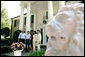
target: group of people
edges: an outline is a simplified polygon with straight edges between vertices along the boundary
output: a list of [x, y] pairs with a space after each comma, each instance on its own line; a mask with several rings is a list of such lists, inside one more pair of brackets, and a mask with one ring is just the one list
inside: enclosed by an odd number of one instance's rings
[[18, 37], [18, 41], [24, 43], [26, 48], [26, 51], [29, 51], [29, 47], [31, 44], [31, 48], [34, 52], [36, 49], [37, 46], [37, 50], [40, 50], [41, 39], [41, 35], [40, 30], [29, 32], [31, 31], [27, 31], [26, 34], [24, 30], [22, 30]]

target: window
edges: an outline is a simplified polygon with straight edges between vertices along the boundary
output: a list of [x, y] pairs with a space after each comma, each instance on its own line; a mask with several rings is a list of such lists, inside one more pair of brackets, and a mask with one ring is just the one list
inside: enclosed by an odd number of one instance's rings
[[26, 16], [24, 19], [24, 25], [26, 25]]
[[14, 27], [17, 27], [19, 24], [19, 20], [14, 20]]
[[34, 15], [31, 15], [31, 23], [34, 23]]
[[17, 25], [17, 20], [14, 20], [14, 27], [18, 26]]

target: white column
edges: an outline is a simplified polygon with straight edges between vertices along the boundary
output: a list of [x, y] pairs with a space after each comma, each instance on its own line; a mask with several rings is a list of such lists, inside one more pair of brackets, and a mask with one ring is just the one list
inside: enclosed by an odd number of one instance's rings
[[21, 5], [21, 12], [19, 25], [19, 30], [23, 30], [24, 22], [24, 18], [23, 20], [24, 14], [24, 7], [25, 6]]
[[46, 45], [46, 38], [47, 40], [46, 36], [45, 25], [43, 28], [43, 45]]
[[61, 8], [65, 6], [65, 1], [59, 1], [59, 8]]
[[48, 20], [50, 20], [53, 16], [53, 6], [52, 1], [48, 1]]
[[30, 3], [31, 2], [27, 3], [27, 14], [26, 25], [26, 33], [28, 30], [29, 32], [31, 28], [30, 25], [30, 19], [31, 13], [30, 15], [31, 10]]

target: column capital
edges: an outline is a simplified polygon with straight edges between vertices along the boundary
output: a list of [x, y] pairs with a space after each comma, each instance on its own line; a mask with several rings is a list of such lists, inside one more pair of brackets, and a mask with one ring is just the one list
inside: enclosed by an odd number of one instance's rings
[[31, 2], [27, 2], [27, 6], [28, 8], [31, 4]]
[[31, 1], [26, 2], [29, 3], [31, 3]]
[[48, 3], [52, 3], [52, 1], [48, 1]]
[[65, 1], [59, 1], [59, 8], [61, 8], [65, 6]]

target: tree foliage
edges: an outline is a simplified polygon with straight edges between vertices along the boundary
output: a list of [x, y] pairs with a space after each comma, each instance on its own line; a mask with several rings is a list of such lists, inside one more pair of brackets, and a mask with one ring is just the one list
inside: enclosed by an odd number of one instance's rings
[[1, 29], [1, 35], [4, 35], [4, 39], [5, 38], [10, 35], [10, 29], [8, 27], [4, 27], [6, 28]]
[[3, 4], [1, 2], [1, 29], [6, 28], [4, 27], [9, 27], [11, 30], [11, 21], [8, 16], [6, 9], [7, 8], [3, 8]]
[[6, 9], [7, 8], [3, 8], [3, 4], [1, 2], [1, 18], [4, 19], [8, 19], [8, 15]]
[[14, 38], [18, 39], [19, 33], [20, 35], [21, 30], [16, 30], [13, 34], [13, 38]]

